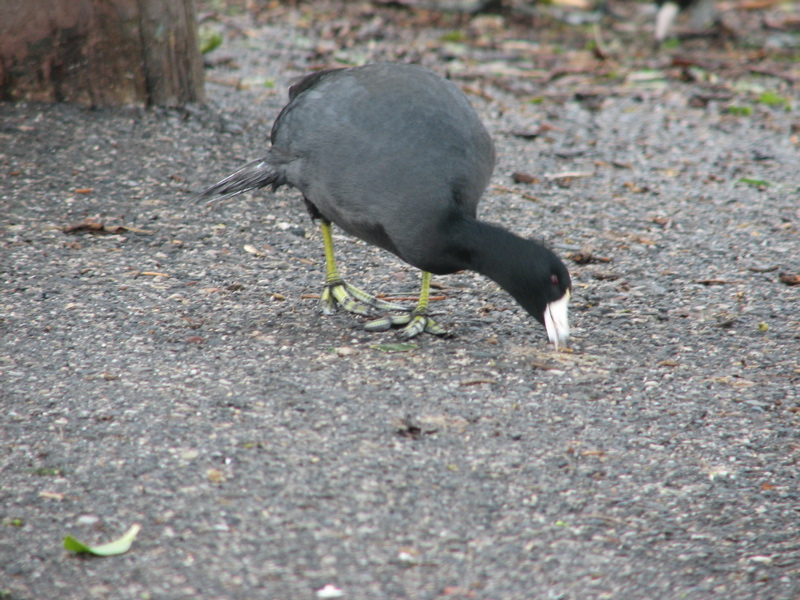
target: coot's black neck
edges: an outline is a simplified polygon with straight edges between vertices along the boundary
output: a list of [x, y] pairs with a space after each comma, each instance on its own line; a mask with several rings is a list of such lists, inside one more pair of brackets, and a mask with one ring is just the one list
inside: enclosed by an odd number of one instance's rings
[[566, 273], [566, 269], [556, 255], [546, 247], [536, 242], [522, 238], [498, 226], [472, 219], [461, 217], [448, 223], [440, 239], [447, 240], [439, 255], [447, 264], [446, 268], [432, 269], [432, 272], [452, 272], [458, 270], [472, 270], [490, 278], [510, 294], [531, 314], [541, 320], [541, 312], [553, 293], [550, 288], [550, 272]]

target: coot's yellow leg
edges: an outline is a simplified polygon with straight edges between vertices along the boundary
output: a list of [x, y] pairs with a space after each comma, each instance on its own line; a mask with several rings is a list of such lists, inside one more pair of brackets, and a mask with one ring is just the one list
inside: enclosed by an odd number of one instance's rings
[[334, 314], [337, 304], [349, 312], [361, 315], [368, 316], [372, 313], [371, 309], [404, 311], [408, 312], [410, 308], [382, 300], [368, 294], [343, 280], [339, 274], [335, 259], [333, 245], [331, 223], [322, 218], [321, 223], [326, 262], [326, 274], [325, 287], [320, 300], [321, 308], [324, 314]]
[[403, 337], [409, 339], [423, 332], [439, 335], [445, 334], [446, 330], [427, 315], [430, 290], [431, 273], [423, 271], [421, 289], [417, 306], [407, 314], [399, 315], [387, 315], [365, 324], [365, 329], [372, 331], [378, 331], [387, 330], [393, 326], [405, 325], [399, 334]]

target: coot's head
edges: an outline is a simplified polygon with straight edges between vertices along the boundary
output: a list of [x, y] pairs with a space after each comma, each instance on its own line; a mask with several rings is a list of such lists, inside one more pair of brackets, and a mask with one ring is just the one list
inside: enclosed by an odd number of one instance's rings
[[509, 290], [524, 309], [546, 327], [549, 339], [557, 348], [566, 344], [570, 334], [568, 316], [568, 304], [570, 300], [572, 288], [570, 275], [564, 263], [549, 249], [538, 247], [536, 251], [537, 257], [528, 257], [526, 269], [517, 271], [517, 279]]

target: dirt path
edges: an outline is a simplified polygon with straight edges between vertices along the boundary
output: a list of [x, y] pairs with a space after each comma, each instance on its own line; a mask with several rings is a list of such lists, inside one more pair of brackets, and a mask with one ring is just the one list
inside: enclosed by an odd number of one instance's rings
[[[650, 598], [797, 599], [800, 595], [800, 287], [788, 285], [800, 272], [799, 155], [795, 46], [751, 55], [745, 40], [798, 38], [763, 25], [793, 14], [763, 13], [735, 41], [699, 38], [656, 55], [620, 21], [601, 27], [605, 59], [585, 47], [593, 32], [552, 18], [470, 17], [351, 4], [315, 3], [249, 15], [208, 17], [225, 35], [224, 46], [209, 55], [209, 105], [188, 110], [81, 110], [74, 107], [0, 104], [0, 517], [0, 599], [313, 599], [328, 584], [350, 599], [407, 598], [549, 599]], [[440, 278], [435, 312], [453, 337], [416, 339], [416, 347], [396, 353], [396, 333], [368, 334], [350, 315], [321, 316], [315, 301], [324, 273], [321, 238], [293, 190], [250, 195], [208, 210], [187, 202], [193, 192], [261, 153], [289, 81], [314, 67], [382, 59], [420, 61], [461, 83], [490, 128], [498, 148], [498, 164], [480, 216], [546, 242], [568, 261], [574, 281], [571, 351], [554, 353], [542, 328], [490, 281], [469, 273]], [[351, 280], [372, 292], [415, 294], [419, 275], [391, 256], [341, 235], [338, 252]], [[111, 541], [135, 522], [143, 527], [130, 553], [107, 559], [78, 559], [60, 547], [66, 533], [89, 542]], [[63, 231], [88, 219], [104, 229]]]

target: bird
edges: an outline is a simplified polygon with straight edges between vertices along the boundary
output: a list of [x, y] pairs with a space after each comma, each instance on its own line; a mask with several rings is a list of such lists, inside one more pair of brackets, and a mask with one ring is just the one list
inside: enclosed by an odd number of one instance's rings
[[[522, 238], [499, 226], [477, 219], [477, 206], [495, 167], [495, 149], [490, 135], [466, 95], [455, 83], [419, 65], [396, 63], [373, 63], [362, 66], [312, 72], [289, 88], [289, 100], [275, 119], [270, 135], [271, 145], [263, 157], [250, 162], [194, 197], [209, 204], [258, 188], [288, 185], [300, 191], [312, 220], [320, 220], [326, 263], [326, 279], [320, 302], [322, 313], [333, 314], [337, 307], [358, 315], [369, 316], [380, 310], [384, 315], [363, 325], [368, 331], [380, 331], [402, 326], [400, 337], [408, 339], [425, 332], [443, 336], [447, 330], [428, 315], [431, 277], [470, 269], [492, 279], [545, 327], [549, 339], [557, 349], [569, 339], [568, 305], [572, 291], [571, 277], [564, 263], [545, 244]], [[340, 276], [334, 254], [332, 224], [370, 244], [385, 249], [422, 272], [419, 300], [413, 308], [379, 299], [350, 284]]]
[[671, 27], [679, 12], [689, 10], [691, 13], [691, 23], [694, 28], [699, 28], [703, 26], [711, 19], [714, 9], [713, 0], [656, 0], [657, 8], [655, 30], [655, 40], [657, 44], [663, 43]]

